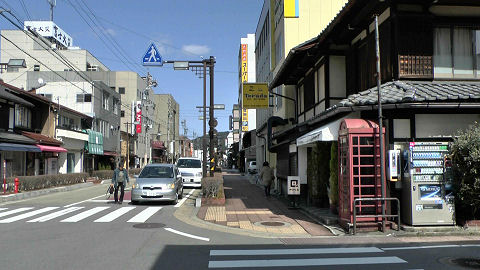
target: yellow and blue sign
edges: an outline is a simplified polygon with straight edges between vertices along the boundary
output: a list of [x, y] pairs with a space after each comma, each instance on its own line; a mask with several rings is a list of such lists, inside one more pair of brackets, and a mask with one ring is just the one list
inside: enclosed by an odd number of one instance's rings
[[284, 0], [284, 17], [287, 18], [298, 18], [299, 16], [299, 0]]

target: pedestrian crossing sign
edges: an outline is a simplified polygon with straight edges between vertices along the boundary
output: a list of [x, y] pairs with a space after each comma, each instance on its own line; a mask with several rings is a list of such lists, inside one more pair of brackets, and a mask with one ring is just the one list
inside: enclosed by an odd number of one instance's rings
[[142, 59], [143, 65], [146, 66], [161, 66], [163, 65], [163, 61], [158, 49], [157, 48], [154, 43], [150, 43], [152, 44], [147, 48], [147, 50]]

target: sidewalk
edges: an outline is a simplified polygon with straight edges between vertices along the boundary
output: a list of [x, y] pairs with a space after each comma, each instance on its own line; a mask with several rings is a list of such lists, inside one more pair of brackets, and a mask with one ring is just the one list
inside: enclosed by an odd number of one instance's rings
[[377, 241], [394, 238], [401, 242], [408, 241], [456, 241], [479, 240], [480, 228], [440, 227], [424, 227], [416, 228], [403, 225], [400, 232], [392, 230], [386, 233], [378, 232], [360, 232], [354, 237], [335, 224], [337, 217], [331, 214], [328, 209], [323, 209], [301, 205], [299, 209], [289, 209], [287, 200], [282, 197], [265, 197], [263, 187], [255, 183], [252, 177], [244, 176], [236, 171], [230, 170], [223, 173], [226, 202], [224, 206], [201, 206], [196, 217], [206, 224], [216, 224], [217, 228], [223, 228], [227, 231], [236, 231], [259, 236], [285, 238], [303, 238], [306, 242], [308, 238], [315, 242], [321, 240], [332, 239], [328, 236], [342, 236], [335, 239], [347, 239], [358, 238], [368, 242], [366, 238]]
[[243, 230], [260, 233], [265, 233], [269, 235], [304, 237], [317, 236], [333, 236], [332, 232], [324, 226], [317, 223], [312, 219], [303, 214], [298, 210], [292, 210], [288, 208], [286, 204], [274, 197], [265, 197], [264, 191], [259, 186], [250, 183], [248, 177], [236, 173], [230, 172], [224, 174], [224, 186], [226, 201], [224, 206], [202, 206], [197, 213], [197, 217], [205, 221], [232, 228], [239, 228]]

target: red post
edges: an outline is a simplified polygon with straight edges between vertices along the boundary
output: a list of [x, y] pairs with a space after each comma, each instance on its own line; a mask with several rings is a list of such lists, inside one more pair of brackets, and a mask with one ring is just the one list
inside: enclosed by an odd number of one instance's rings
[[14, 180], [15, 187], [14, 185], [14, 193], [18, 193], [19, 185], [19, 180], [20, 179], [16, 178]]

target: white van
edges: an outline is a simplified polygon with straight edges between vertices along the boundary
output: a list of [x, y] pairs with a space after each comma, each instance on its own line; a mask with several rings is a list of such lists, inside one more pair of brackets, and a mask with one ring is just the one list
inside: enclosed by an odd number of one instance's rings
[[202, 163], [201, 159], [197, 158], [187, 157], [179, 158], [176, 165], [182, 176], [183, 182], [183, 187], [201, 187], [202, 171]]

